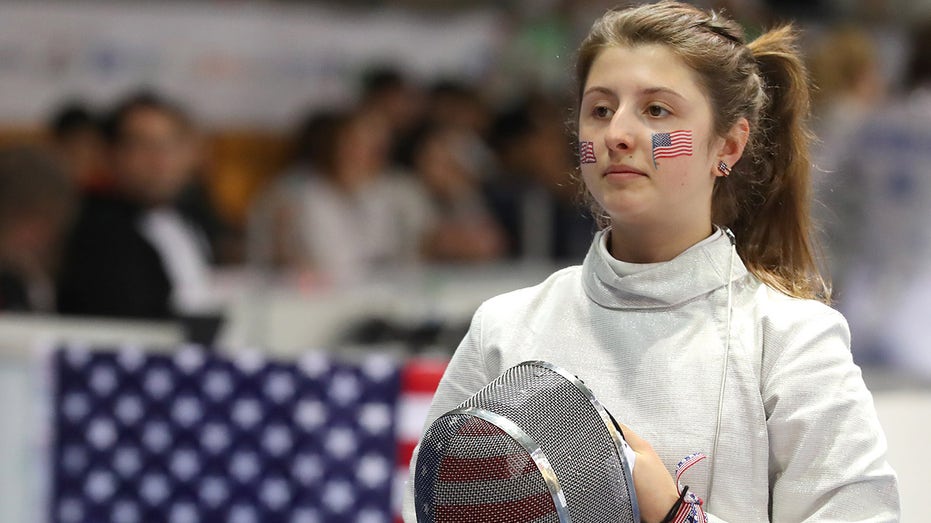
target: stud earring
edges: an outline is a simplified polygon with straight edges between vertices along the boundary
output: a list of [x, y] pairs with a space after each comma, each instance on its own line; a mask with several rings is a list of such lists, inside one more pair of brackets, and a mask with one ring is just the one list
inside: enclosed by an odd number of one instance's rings
[[719, 161], [719, 163], [717, 167], [718, 169], [723, 175], [725, 177], [729, 176], [731, 169], [724, 161]]

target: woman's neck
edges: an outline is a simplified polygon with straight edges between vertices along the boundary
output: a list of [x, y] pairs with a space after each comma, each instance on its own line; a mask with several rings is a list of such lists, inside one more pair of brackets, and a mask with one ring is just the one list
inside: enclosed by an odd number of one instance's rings
[[609, 239], [609, 247], [611, 256], [619, 260], [634, 263], [652, 263], [668, 261], [674, 258], [692, 246], [707, 238], [713, 231], [710, 220], [705, 221], [700, 220], [693, 224], [670, 226], [666, 225], [658, 226], [650, 226], [613, 223]]

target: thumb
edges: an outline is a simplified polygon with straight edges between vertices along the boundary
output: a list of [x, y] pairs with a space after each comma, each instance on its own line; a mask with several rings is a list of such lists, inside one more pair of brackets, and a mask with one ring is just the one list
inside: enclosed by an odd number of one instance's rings
[[639, 454], [644, 453], [653, 453], [655, 452], [650, 444], [627, 426], [618, 422], [618, 424], [621, 428], [624, 438], [632, 449]]

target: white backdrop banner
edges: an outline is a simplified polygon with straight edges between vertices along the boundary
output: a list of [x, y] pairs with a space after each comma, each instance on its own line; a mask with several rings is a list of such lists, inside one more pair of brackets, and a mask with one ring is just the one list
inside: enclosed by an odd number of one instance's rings
[[280, 128], [291, 124], [306, 108], [349, 101], [356, 95], [360, 73], [372, 65], [389, 64], [418, 79], [452, 76], [477, 80], [490, 71], [501, 42], [501, 22], [493, 11], [426, 17], [411, 13], [386, 10], [337, 10], [314, 6], [288, 6], [227, 2], [187, 4], [183, 3], [5, 2], [0, 6], [0, 124], [36, 124], [65, 99], [79, 97], [97, 104], [107, 104], [128, 91], [147, 85], [185, 102], [206, 125]]

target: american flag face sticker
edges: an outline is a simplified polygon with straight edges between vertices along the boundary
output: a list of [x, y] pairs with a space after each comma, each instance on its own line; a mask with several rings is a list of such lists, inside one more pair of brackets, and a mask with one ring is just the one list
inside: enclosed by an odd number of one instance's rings
[[682, 156], [690, 156], [693, 154], [692, 143], [692, 131], [688, 130], [677, 130], [672, 132], [656, 133], [652, 133], [652, 143], [654, 166], [658, 159], [671, 158]]
[[596, 163], [597, 161], [594, 151], [593, 142], [587, 141], [581, 141], [579, 144], [579, 148], [580, 164], [589, 164]]

